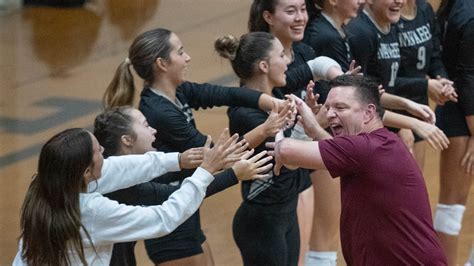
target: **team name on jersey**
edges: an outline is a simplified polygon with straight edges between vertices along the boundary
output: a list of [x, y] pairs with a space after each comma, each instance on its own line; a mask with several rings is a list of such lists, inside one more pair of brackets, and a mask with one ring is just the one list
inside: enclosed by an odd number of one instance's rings
[[430, 26], [427, 22], [427, 24], [419, 27], [413, 30], [410, 30], [405, 32], [401, 32], [397, 35], [399, 35], [399, 42], [401, 47], [408, 47], [418, 45], [426, 42], [432, 39], [432, 35], [430, 30]]
[[377, 54], [377, 58], [380, 59], [389, 59], [400, 58], [399, 44], [397, 43], [381, 43], [379, 46], [379, 48]]

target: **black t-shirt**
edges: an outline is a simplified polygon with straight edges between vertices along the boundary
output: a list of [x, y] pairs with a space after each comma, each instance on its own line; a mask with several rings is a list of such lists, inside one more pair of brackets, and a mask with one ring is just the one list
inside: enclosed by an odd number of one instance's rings
[[[440, 53], [439, 27], [435, 20], [435, 16], [432, 8], [430, 4], [423, 0], [417, 0], [417, 10], [415, 18], [409, 20], [402, 16], [398, 24], [398, 34], [401, 59], [401, 63], [398, 76], [402, 77], [425, 78], [427, 75], [432, 78], [439, 76], [447, 78], [447, 74], [441, 60]], [[398, 89], [397, 94], [423, 104], [427, 104], [428, 100], [426, 87], [412, 88]]]
[[398, 41], [398, 37], [394, 26], [392, 26], [390, 31], [387, 33], [381, 31], [368, 16], [365, 11], [359, 12], [358, 17], [352, 20], [346, 27], [348, 35], [350, 47], [356, 62], [361, 65], [364, 75], [371, 76], [381, 83], [387, 92], [394, 93], [395, 84], [400, 62], [400, 57]]
[[261, 93], [256, 91], [240, 88], [232, 88], [215, 85], [184, 82], [177, 88], [176, 97], [181, 105], [173, 103], [165, 97], [157, 94], [149, 88], [144, 88], [141, 94], [139, 108], [147, 119], [149, 125], [157, 130], [155, 143], [153, 145], [157, 150], [165, 152], [183, 152], [190, 148], [203, 146], [206, 140], [207, 136], [197, 130], [193, 117], [191, 109], [207, 108], [211, 108], [215, 106], [229, 106], [231, 105], [258, 108], [258, 101]]
[[400, 53], [398, 41], [398, 27], [392, 24], [388, 33], [382, 32], [375, 23], [364, 10], [358, 13], [358, 17], [350, 22], [346, 27], [348, 34], [349, 42], [354, 58], [362, 67], [362, 71], [365, 75], [374, 77], [384, 87], [387, 92], [398, 95], [400, 91], [404, 91], [409, 89], [422, 90], [426, 90], [427, 82], [425, 78], [414, 78], [397, 76], [400, 65]]
[[[258, 109], [258, 102], [261, 92], [240, 88], [231, 88], [208, 84], [200, 84], [188, 82], [184, 82], [177, 88], [176, 97], [179, 101], [179, 104], [172, 103], [169, 99], [162, 95], [157, 94], [149, 88], [144, 88], [141, 94], [139, 109], [146, 118], [150, 126], [157, 130], [156, 137], [156, 141], [152, 144], [158, 151], [169, 152], [183, 152], [191, 148], [203, 146], [208, 136], [201, 133], [196, 127], [192, 114], [191, 108], [209, 108], [215, 106], [232, 105], [253, 107]], [[169, 183], [175, 181], [179, 181], [186, 177], [191, 176], [194, 170], [184, 170], [179, 172], [169, 173], [162, 177], [163, 183]]]
[[352, 56], [346, 35], [342, 35], [338, 31], [324, 15], [320, 14], [309, 22], [306, 28], [303, 42], [311, 46], [314, 50], [317, 56], [326, 56], [335, 60], [341, 67], [343, 72], [348, 71], [350, 63], [352, 60]]
[[[353, 59], [346, 33], [340, 33], [323, 14], [318, 14], [308, 24], [305, 31], [305, 36], [303, 41], [314, 49], [316, 56], [326, 56], [332, 58], [340, 65], [343, 72], [348, 72], [350, 63]], [[320, 94], [319, 103], [324, 103], [327, 97], [329, 90], [329, 85], [327, 81], [319, 81], [316, 85], [315, 92]]]
[[[265, 180], [251, 180], [242, 182], [242, 196], [245, 201], [261, 204], [284, 204], [294, 200], [297, 196], [302, 186], [300, 183], [305, 181], [301, 176], [301, 170], [290, 170], [283, 167], [279, 176], [273, 176], [269, 179]], [[230, 107], [227, 112], [229, 119], [229, 129], [232, 134], [237, 133], [242, 136], [267, 120], [268, 115], [267, 113], [257, 109], [244, 107]], [[255, 148], [255, 153], [266, 150], [265, 143], [274, 141], [273, 137], [267, 139]]]

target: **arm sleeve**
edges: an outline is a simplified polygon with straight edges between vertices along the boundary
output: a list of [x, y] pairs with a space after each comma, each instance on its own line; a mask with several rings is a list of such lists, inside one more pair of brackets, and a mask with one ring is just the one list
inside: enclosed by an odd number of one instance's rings
[[377, 44], [372, 33], [367, 29], [367, 25], [362, 22], [360, 18], [357, 18], [348, 24], [346, 28], [348, 36], [348, 40], [351, 52], [356, 63], [360, 65], [362, 69], [362, 72], [365, 76], [367, 73], [367, 68], [370, 58], [374, 56], [373, 53], [377, 51]]
[[179, 86], [186, 99], [190, 107], [195, 109], [202, 108], [206, 108], [216, 106], [242, 106], [254, 108], [258, 108], [258, 102], [262, 93], [257, 91], [238, 87], [226, 87], [204, 83], [202, 84], [187, 82], [185, 82]]
[[428, 17], [432, 35], [432, 42], [433, 48], [428, 71], [428, 75], [432, 78], [436, 78], [438, 75], [447, 79], [448, 75], [441, 58], [441, 33], [439, 25], [436, 20], [431, 4], [427, 2], [424, 4], [426, 5], [425, 12], [427, 17]]
[[[105, 195], [109, 199], [115, 200], [123, 204], [137, 206], [149, 206], [161, 204], [168, 199], [171, 194], [181, 187], [178, 185], [162, 184], [162, 183], [150, 181], [128, 188], [112, 192]], [[238, 183], [238, 180], [232, 168], [230, 168], [216, 175], [214, 180], [208, 185], [206, 192], [206, 197], [211, 196], [232, 186]]]
[[208, 187], [206, 193], [206, 197], [209, 197], [234, 185], [238, 183], [238, 180], [232, 168], [228, 169], [227, 169], [220, 173], [215, 175], [215, 179], [214, 180]]
[[283, 90], [284, 94], [293, 93], [299, 89], [299, 88], [306, 87], [310, 80], [313, 80], [313, 75], [311, 70], [308, 64], [302, 64], [300, 65], [292, 68], [286, 71], [286, 84]]
[[102, 169], [101, 176], [96, 182], [90, 182], [88, 185], [88, 192], [98, 192], [103, 194], [118, 190], [149, 181], [170, 171], [179, 171], [178, 153], [149, 152], [143, 155], [135, 155], [113, 156], [105, 159]]
[[332, 67], [337, 67], [340, 69], [341, 67], [336, 61], [328, 57], [324, 56], [320, 56], [308, 61], [307, 63], [311, 70], [313, 75], [314, 80], [329, 80], [328, 74], [328, 70]]
[[[252, 130], [261, 124], [265, 122], [268, 117], [268, 115], [260, 110], [256, 110], [247, 108], [231, 108], [228, 113], [230, 126], [229, 126], [231, 134], [238, 133], [240, 136], [244, 136], [248, 132]], [[264, 145], [261, 145], [265, 142], [268, 141], [268, 137], [267, 140], [259, 144], [255, 149], [255, 154], [259, 153], [265, 149]]]
[[457, 64], [456, 69], [460, 73], [456, 76], [460, 77], [454, 82], [456, 82], [455, 86], [459, 89], [459, 95], [458, 99], [461, 106], [464, 111], [466, 116], [474, 115], [474, 51], [473, 47], [474, 41], [474, 20], [472, 20], [464, 26], [464, 31], [460, 42], [459, 53], [460, 57]]
[[332, 177], [342, 177], [350, 175], [357, 172], [361, 167], [367, 156], [368, 152], [363, 152], [368, 149], [368, 145], [364, 136], [360, 135], [359, 136], [341, 137], [330, 139], [322, 140], [318, 142], [321, 156], [324, 164], [330, 173]]
[[428, 80], [425, 78], [417, 78], [401, 77], [397, 77], [395, 83], [394, 90], [394, 94], [400, 96], [411, 99], [417, 98], [420, 95], [425, 95], [427, 92]]
[[112, 192], [105, 195], [107, 198], [118, 201], [120, 203], [128, 205], [139, 206], [148, 206], [161, 204], [168, 199], [171, 194], [179, 188], [179, 186], [159, 183], [157, 182], [150, 181], [132, 187]]
[[294, 93], [302, 88], [306, 88], [307, 85], [310, 80], [317, 80], [314, 76], [316, 70], [313, 70], [311, 63], [303, 63], [306, 62], [311, 61], [316, 58], [316, 54], [314, 50], [308, 45], [302, 42], [296, 42], [292, 44], [295, 58], [293, 62], [288, 65], [288, 69], [285, 74], [286, 74], [286, 84], [282, 91], [285, 94]]
[[[131, 206], [123, 205], [100, 196], [98, 194], [86, 203], [94, 212], [93, 222], [84, 224], [90, 226], [90, 228], [85, 227], [89, 232], [95, 245], [109, 244], [119, 242], [127, 242], [150, 238], [160, 237], [170, 233], [175, 230], [178, 226], [192, 215], [199, 207], [205, 195], [205, 190], [209, 183], [213, 180], [213, 176], [203, 169], [199, 167], [192, 177], [185, 179], [180, 189], [173, 193], [162, 205], [145, 207]], [[84, 244], [89, 245], [87, 238], [84, 238]]]

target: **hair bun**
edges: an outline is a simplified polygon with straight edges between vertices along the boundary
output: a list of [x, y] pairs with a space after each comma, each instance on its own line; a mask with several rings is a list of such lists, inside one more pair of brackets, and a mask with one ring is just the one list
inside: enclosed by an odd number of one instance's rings
[[216, 40], [214, 45], [215, 49], [219, 54], [220, 56], [228, 59], [232, 61], [233, 60], [235, 59], [237, 50], [239, 46], [239, 39], [234, 36], [230, 35], [225, 35], [227, 36], [220, 37]]

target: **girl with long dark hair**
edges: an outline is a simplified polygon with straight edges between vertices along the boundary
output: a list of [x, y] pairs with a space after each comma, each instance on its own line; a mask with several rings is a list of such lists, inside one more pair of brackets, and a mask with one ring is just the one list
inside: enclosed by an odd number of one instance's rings
[[235, 159], [228, 157], [236, 147], [234, 143], [237, 136], [227, 139], [225, 131], [213, 149], [209, 149], [211, 139], [207, 141], [203, 161], [192, 177], [186, 179], [180, 189], [173, 194], [163, 205], [145, 207], [121, 205], [102, 196], [103, 194], [148, 181], [169, 171], [176, 171], [183, 167], [191, 168], [196, 166], [187, 162], [189, 155], [174, 153], [150, 152], [144, 155], [122, 156], [103, 160], [102, 149], [95, 137], [87, 130], [77, 128], [66, 130], [54, 136], [43, 146], [39, 157], [38, 170], [29, 187], [21, 210], [21, 232], [20, 249], [12, 265], [107, 265], [110, 259], [113, 243], [121, 241], [129, 241], [162, 236], [171, 232], [180, 224], [195, 212], [202, 202], [207, 185], [215, 178], [211, 175]]

